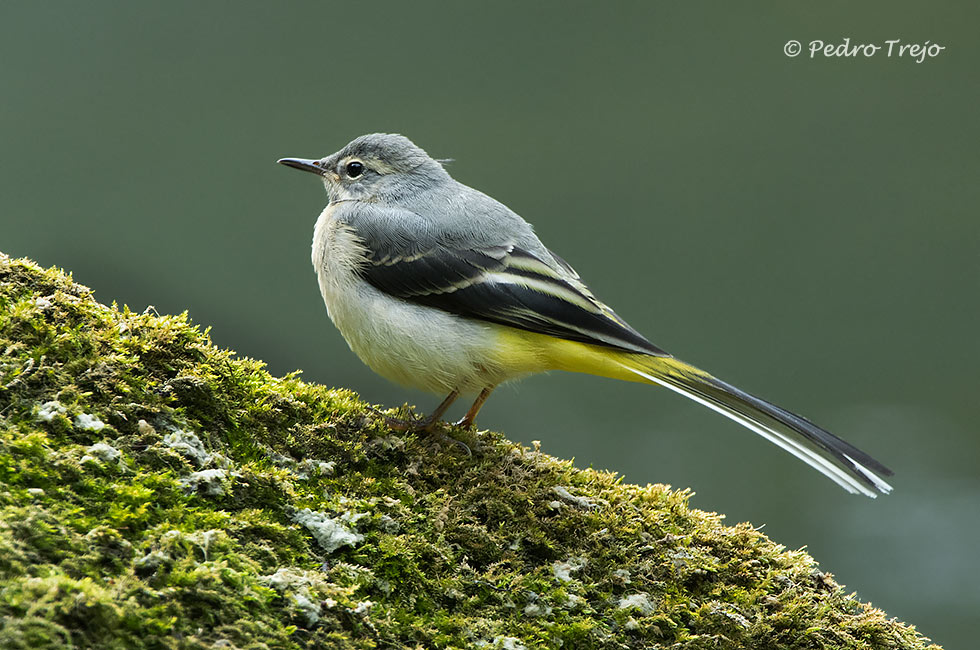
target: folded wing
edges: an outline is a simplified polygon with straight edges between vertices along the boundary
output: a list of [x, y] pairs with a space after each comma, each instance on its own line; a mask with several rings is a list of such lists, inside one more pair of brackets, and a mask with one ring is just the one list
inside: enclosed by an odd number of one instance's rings
[[669, 356], [643, 337], [594, 296], [567, 264], [556, 257], [546, 260], [514, 245], [486, 246], [478, 248], [455, 248], [438, 244], [400, 256], [366, 241], [370, 261], [361, 270], [364, 279], [380, 290], [399, 298], [470, 318], [479, 319], [543, 334], [655, 356]]

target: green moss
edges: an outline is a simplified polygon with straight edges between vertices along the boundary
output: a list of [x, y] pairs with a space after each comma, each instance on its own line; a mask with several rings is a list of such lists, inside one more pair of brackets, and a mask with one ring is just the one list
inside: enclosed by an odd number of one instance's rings
[[476, 451], [471, 459], [433, 436], [395, 433], [352, 392], [305, 383], [296, 374], [272, 378], [259, 362], [217, 349], [185, 316], [160, 316], [104, 307], [62, 272], [0, 256], [0, 642], [2, 648], [520, 648], [925, 648], [927, 642], [909, 628], [847, 594], [804, 553], [787, 551], [748, 526], [723, 527], [718, 516], [688, 508], [686, 492], [624, 484], [612, 474], [587, 470], [506, 441], [496, 433], [453, 431]]

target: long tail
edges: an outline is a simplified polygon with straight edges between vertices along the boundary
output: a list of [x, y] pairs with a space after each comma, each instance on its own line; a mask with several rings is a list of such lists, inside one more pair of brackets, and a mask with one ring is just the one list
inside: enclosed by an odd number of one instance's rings
[[893, 472], [872, 457], [806, 419], [743, 391], [693, 366], [668, 355], [658, 356], [611, 350], [607, 347], [502, 328], [498, 347], [499, 361], [502, 366], [530, 373], [557, 369], [663, 386], [714, 410], [746, 427], [799, 458], [852, 493], [860, 493], [875, 499], [878, 493], [888, 494], [893, 488], [878, 475], [891, 476]]
[[695, 367], [671, 357], [652, 357], [636, 355], [624, 355], [614, 362], [636, 376], [639, 380], [661, 385], [700, 403], [739, 423], [799, 458], [852, 493], [859, 493], [875, 498], [879, 492], [887, 495], [893, 488], [875, 473], [890, 476], [893, 472], [872, 457], [806, 419], [738, 389]]

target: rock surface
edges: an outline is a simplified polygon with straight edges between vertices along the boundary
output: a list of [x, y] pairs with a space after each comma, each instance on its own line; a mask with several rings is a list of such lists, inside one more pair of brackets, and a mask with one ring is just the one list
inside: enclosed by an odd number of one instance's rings
[[63, 272], [0, 256], [0, 647], [6, 649], [77, 648], [753, 648], [927, 648], [927, 642], [912, 629], [848, 594], [804, 552], [785, 550], [748, 525], [724, 526], [717, 515], [688, 508], [686, 493], [661, 485], [637, 486], [506, 441], [496, 433], [451, 431], [475, 451], [471, 458], [436, 436], [395, 433], [351, 392], [269, 375], [260, 362], [219, 350], [185, 316], [160, 316], [103, 306]]

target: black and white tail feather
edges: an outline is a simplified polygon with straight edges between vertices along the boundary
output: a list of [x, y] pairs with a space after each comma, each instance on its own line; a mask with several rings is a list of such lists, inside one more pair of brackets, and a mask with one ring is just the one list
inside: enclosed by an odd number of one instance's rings
[[859, 493], [874, 498], [880, 493], [887, 495], [893, 488], [875, 473], [890, 476], [893, 472], [875, 459], [843, 440], [806, 419], [741, 390], [681, 361], [669, 358], [648, 358], [636, 363], [619, 363], [622, 367], [642, 378], [683, 395], [735, 421], [792, 454], [837, 483], [850, 493]]

